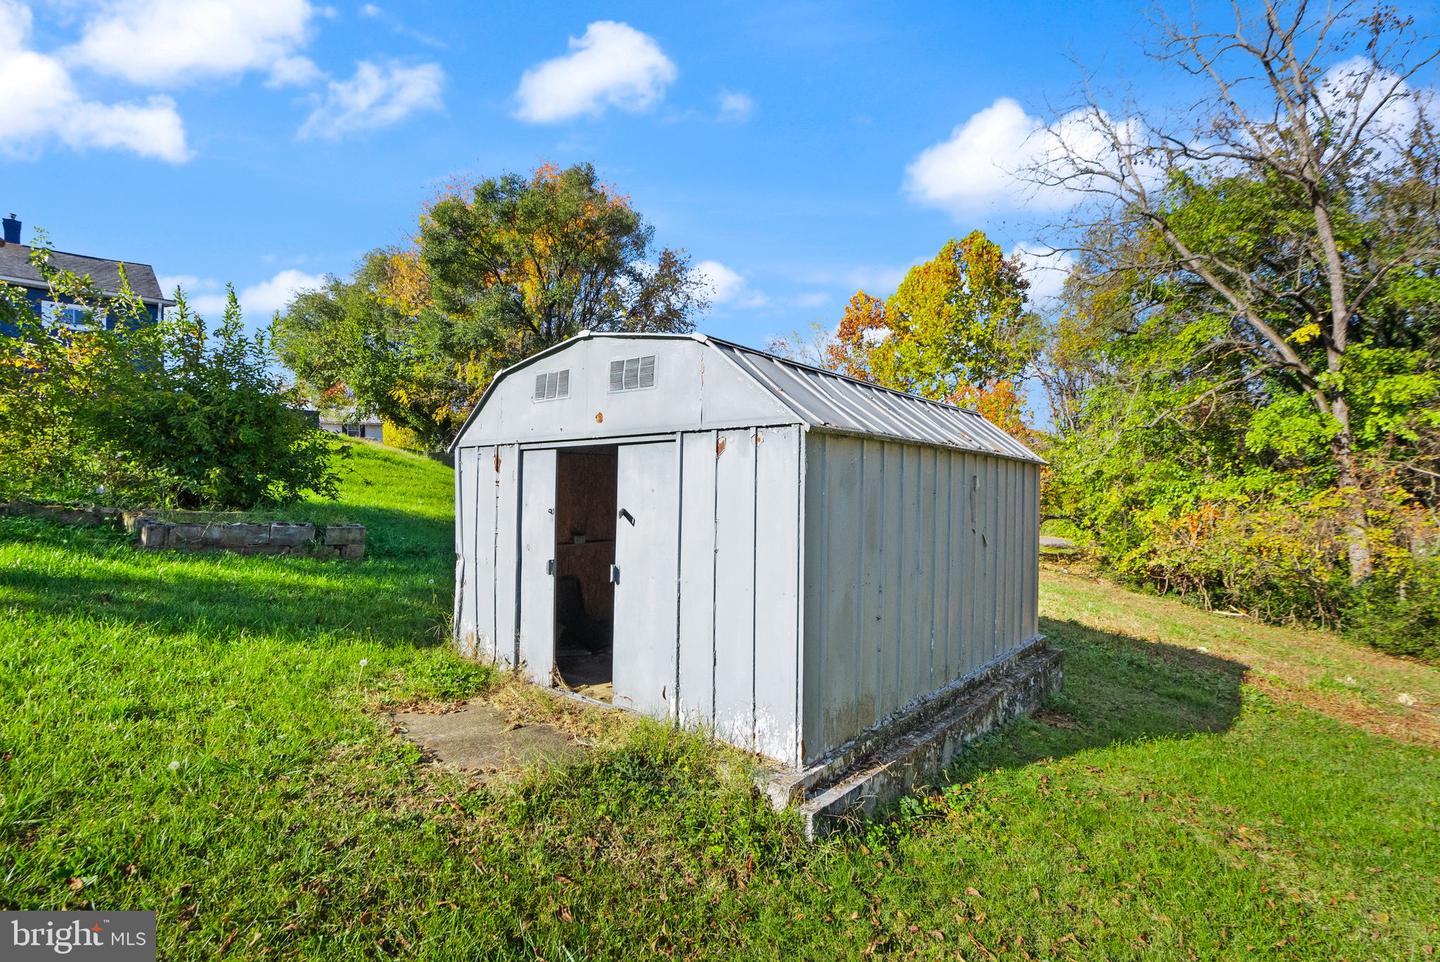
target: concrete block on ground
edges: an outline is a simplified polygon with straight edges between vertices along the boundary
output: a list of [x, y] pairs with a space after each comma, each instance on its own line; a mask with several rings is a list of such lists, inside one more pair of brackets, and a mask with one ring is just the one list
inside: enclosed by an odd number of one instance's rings
[[171, 524], [171, 544], [178, 546], [190, 547], [199, 546], [205, 538], [205, 525], [189, 523], [185, 524]]
[[777, 808], [796, 804], [804, 819], [807, 837], [814, 838], [867, 815], [942, 773], [967, 743], [1040, 706], [1047, 696], [1057, 693], [1063, 684], [1063, 656], [1039, 641], [978, 676], [943, 690], [922, 704], [832, 752], [830, 756], [802, 770], [785, 769], [769, 772], [758, 780]]
[[142, 509], [127, 509], [120, 512], [120, 519], [122, 527], [127, 533], [136, 534], [143, 521], [154, 519], [152, 514]]
[[148, 549], [160, 549], [170, 547], [171, 526], [167, 524], [146, 518], [139, 521], [136, 530], [140, 547]]
[[358, 544], [363, 545], [365, 541], [366, 533], [364, 526], [356, 524], [338, 524], [325, 526], [323, 543], [328, 546], [334, 546]]
[[271, 524], [241, 523], [231, 523], [223, 526], [227, 532], [226, 539], [228, 544], [254, 546], [269, 544]]
[[339, 555], [341, 559], [358, 561], [363, 559], [365, 550], [365, 546], [362, 542], [358, 544], [347, 544], [339, 547]]
[[299, 523], [275, 522], [269, 526], [269, 543], [278, 547], [299, 547], [314, 539], [315, 533], [315, 526], [311, 523]]

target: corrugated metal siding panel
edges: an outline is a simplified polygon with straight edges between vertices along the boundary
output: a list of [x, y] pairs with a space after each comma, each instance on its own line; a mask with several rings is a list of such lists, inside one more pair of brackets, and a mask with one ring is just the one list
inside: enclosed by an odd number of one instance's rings
[[831, 641], [827, 634], [829, 597], [828, 544], [830, 529], [827, 497], [828, 483], [827, 476], [829, 436], [811, 432], [805, 437], [804, 538], [804, 594], [802, 655], [802, 689], [800, 701], [802, 759], [808, 761], [827, 751], [824, 735], [825, 664], [830, 652]]
[[693, 727], [712, 727], [714, 722], [715, 608], [715, 456], [716, 432], [700, 432], [682, 435], [682, 477], [680, 557], [679, 716], [683, 724]]
[[470, 599], [476, 631], [476, 657], [489, 663], [496, 660], [496, 538], [498, 477], [494, 446], [475, 448], [475, 497], [469, 514], [474, 544]]
[[1038, 633], [1038, 602], [1039, 512], [1038, 469], [1026, 469], [1027, 522], [1024, 536], [1024, 543], [1027, 549], [1025, 561], [1027, 590], [1024, 601], [1025, 620], [1025, 633], [1030, 637]]
[[797, 694], [799, 531], [799, 480], [800, 430], [796, 427], [760, 429], [756, 446], [755, 501], [755, 529], [758, 535], [754, 579], [755, 616], [754, 673], [754, 748], [762, 754], [788, 762], [795, 762], [799, 723], [796, 717]]
[[477, 570], [476, 544], [477, 462], [477, 450], [469, 449], [460, 452], [456, 459], [455, 472], [457, 493], [455, 514], [457, 554], [456, 585], [458, 612], [456, 632], [459, 649], [462, 654], [473, 658], [477, 655], [479, 631], [475, 600], [476, 588], [480, 574]]
[[886, 514], [887, 503], [883, 496], [873, 496], [877, 487], [882, 493], [885, 479], [884, 460], [888, 447], [878, 440], [867, 439], [862, 442], [862, 474], [866, 482], [865, 496], [862, 500], [860, 523], [861, 551], [859, 588], [861, 603], [856, 612], [860, 655], [865, 674], [882, 679], [877, 688], [876, 711], [882, 716], [895, 708], [884, 700], [886, 693], [893, 691], [895, 685], [883, 682], [886, 677], [894, 677], [896, 670], [892, 640], [896, 635], [893, 604], [894, 585], [885, 563], [893, 557], [885, 551], [887, 533], [893, 531], [893, 517]]
[[802, 431], [796, 427], [688, 433], [682, 436], [680, 520], [678, 675], [679, 719], [688, 726], [710, 728], [723, 739], [789, 763], [798, 761], [799, 582], [800, 560], [800, 466]]
[[517, 641], [518, 585], [519, 512], [521, 505], [519, 490], [519, 450], [517, 445], [508, 444], [497, 446], [496, 541], [494, 579], [496, 659], [499, 664], [514, 665], [518, 657]]
[[861, 730], [876, 721], [876, 690], [867, 673], [861, 670], [857, 625], [862, 610], [855, 590], [861, 563], [860, 525], [856, 524], [862, 501], [861, 488], [862, 440], [833, 436], [825, 443], [825, 519], [828, 529], [825, 564], [827, 576], [826, 597], [822, 607], [826, 648], [820, 694], [823, 713], [822, 738], [827, 745], [837, 744], [836, 738]]
[[673, 718], [677, 704], [677, 591], [679, 503], [681, 491], [678, 441], [622, 445], [618, 449], [617, 480], [617, 506], [631, 516], [616, 524], [615, 561], [620, 573], [614, 596], [613, 704], [657, 718]]
[[1040, 458], [978, 413], [872, 385], [713, 338], [708, 342], [775, 394], [803, 414], [814, 426], [845, 432], [878, 436], [1038, 462]]
[[455, 573], [455, 597], [452, 626], [452, 639], [462, 655], [473, 655], [474, 612], [472, 606], [466, 607], [469, 594], [470, 567], [474, 564], [473, 551], [467, 547], [465, 533], [467, 505], [472, 499], [467, 496], [464, 463], [464, 452], [460, 451], [455, 460], [454, 483], [455, 510], [454, 515]]
[[720, 431], [716, 462], [715, 541], [715, 633], [716, 637], [714, 693], [716, 733], [731, 744], [753, 747], [754, 659], [756, 609], [755, 586], [756, 533], [755, 504], [756, 455], [753, 431]]
[[550, 686], [554, 656], [555, 593], [553, 576], [547, 569], [555, 554], [556, 453], [550, 450], [526, 450], [521, 456], [520, 505], [520, 606], [519, 655], [528, 679], [543, 686]]
[[806, 438], [805, 623], [802, 713], [804, 761], [811, 762], [879, 720], [952, 681], [974, 673], [1033, 638], [1035, 508], [1033, 490], [1039, 467], [993, 456], [813, 432]]

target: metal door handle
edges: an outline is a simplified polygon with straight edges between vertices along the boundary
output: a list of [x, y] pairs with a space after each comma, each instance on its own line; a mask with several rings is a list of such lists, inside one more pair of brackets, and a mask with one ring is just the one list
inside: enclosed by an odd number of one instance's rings
[[620, 570], [619, 566], [615, 564], [610, 564], [610, 582], [615, 585], [619, 585], [620, 581]]
[[633, 526], [636, 524], [635, 518], [627, 509], [621, 508], [618, 513], [618, 517], [625, 519]]

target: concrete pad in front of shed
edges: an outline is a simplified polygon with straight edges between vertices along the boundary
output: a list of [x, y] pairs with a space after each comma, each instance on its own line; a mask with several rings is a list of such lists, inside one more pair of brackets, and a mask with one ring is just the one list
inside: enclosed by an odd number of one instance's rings
[[527, 723], [515, 722], [488, 704], [474, 700], [457, 711], [443, 713], [399, 712], [391, 716], [397, 733], [419, 746], [428, 757], [447, 767], [476, 773], [488, 780], [505, 780], [516, 776], [529, 766], [562, 764], [579, 757], [585, 749], [559, 728], [543, 722]]

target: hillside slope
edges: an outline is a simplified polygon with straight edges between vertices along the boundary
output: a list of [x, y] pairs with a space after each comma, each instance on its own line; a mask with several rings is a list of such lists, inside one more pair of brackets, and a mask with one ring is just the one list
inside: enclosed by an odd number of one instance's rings
[[1042, 580], [1043, 627], [1069, 659], [1066, 691], [1043, 711], [965, 754], [946, 787], [907, 800], [893, 820], [810, 848], [789, 815], [772, 813], [749, 787], [740, 755], [650, 724], [626, 726], [569, 770], [535, 773], [515, 789], [489, 789], [431, 766], [391, 732], [382, 709], [398, 703], [443, 704], [497, 688], [488, 670], [453, 657], [444, 641], [452, 578], [450, 470], [424, 459], [357, 445], [342, 501], [290, 513], [370, 525], [370, 555], [363, 563], [139, 552], [114, 533], [0, 518], [0, 908], [146, 908], [158, 911], [163, 958], [608, 958], [669, 954], [720, 959], [879, 955], [1033, 958], [1420, 958], [1435, 950], [1440, 884], [1440, 755], [1424, 733], [1440, 700], [1436, 671], [1355, 649], [1327, 635], [1263, 628], [1052, 571]]

